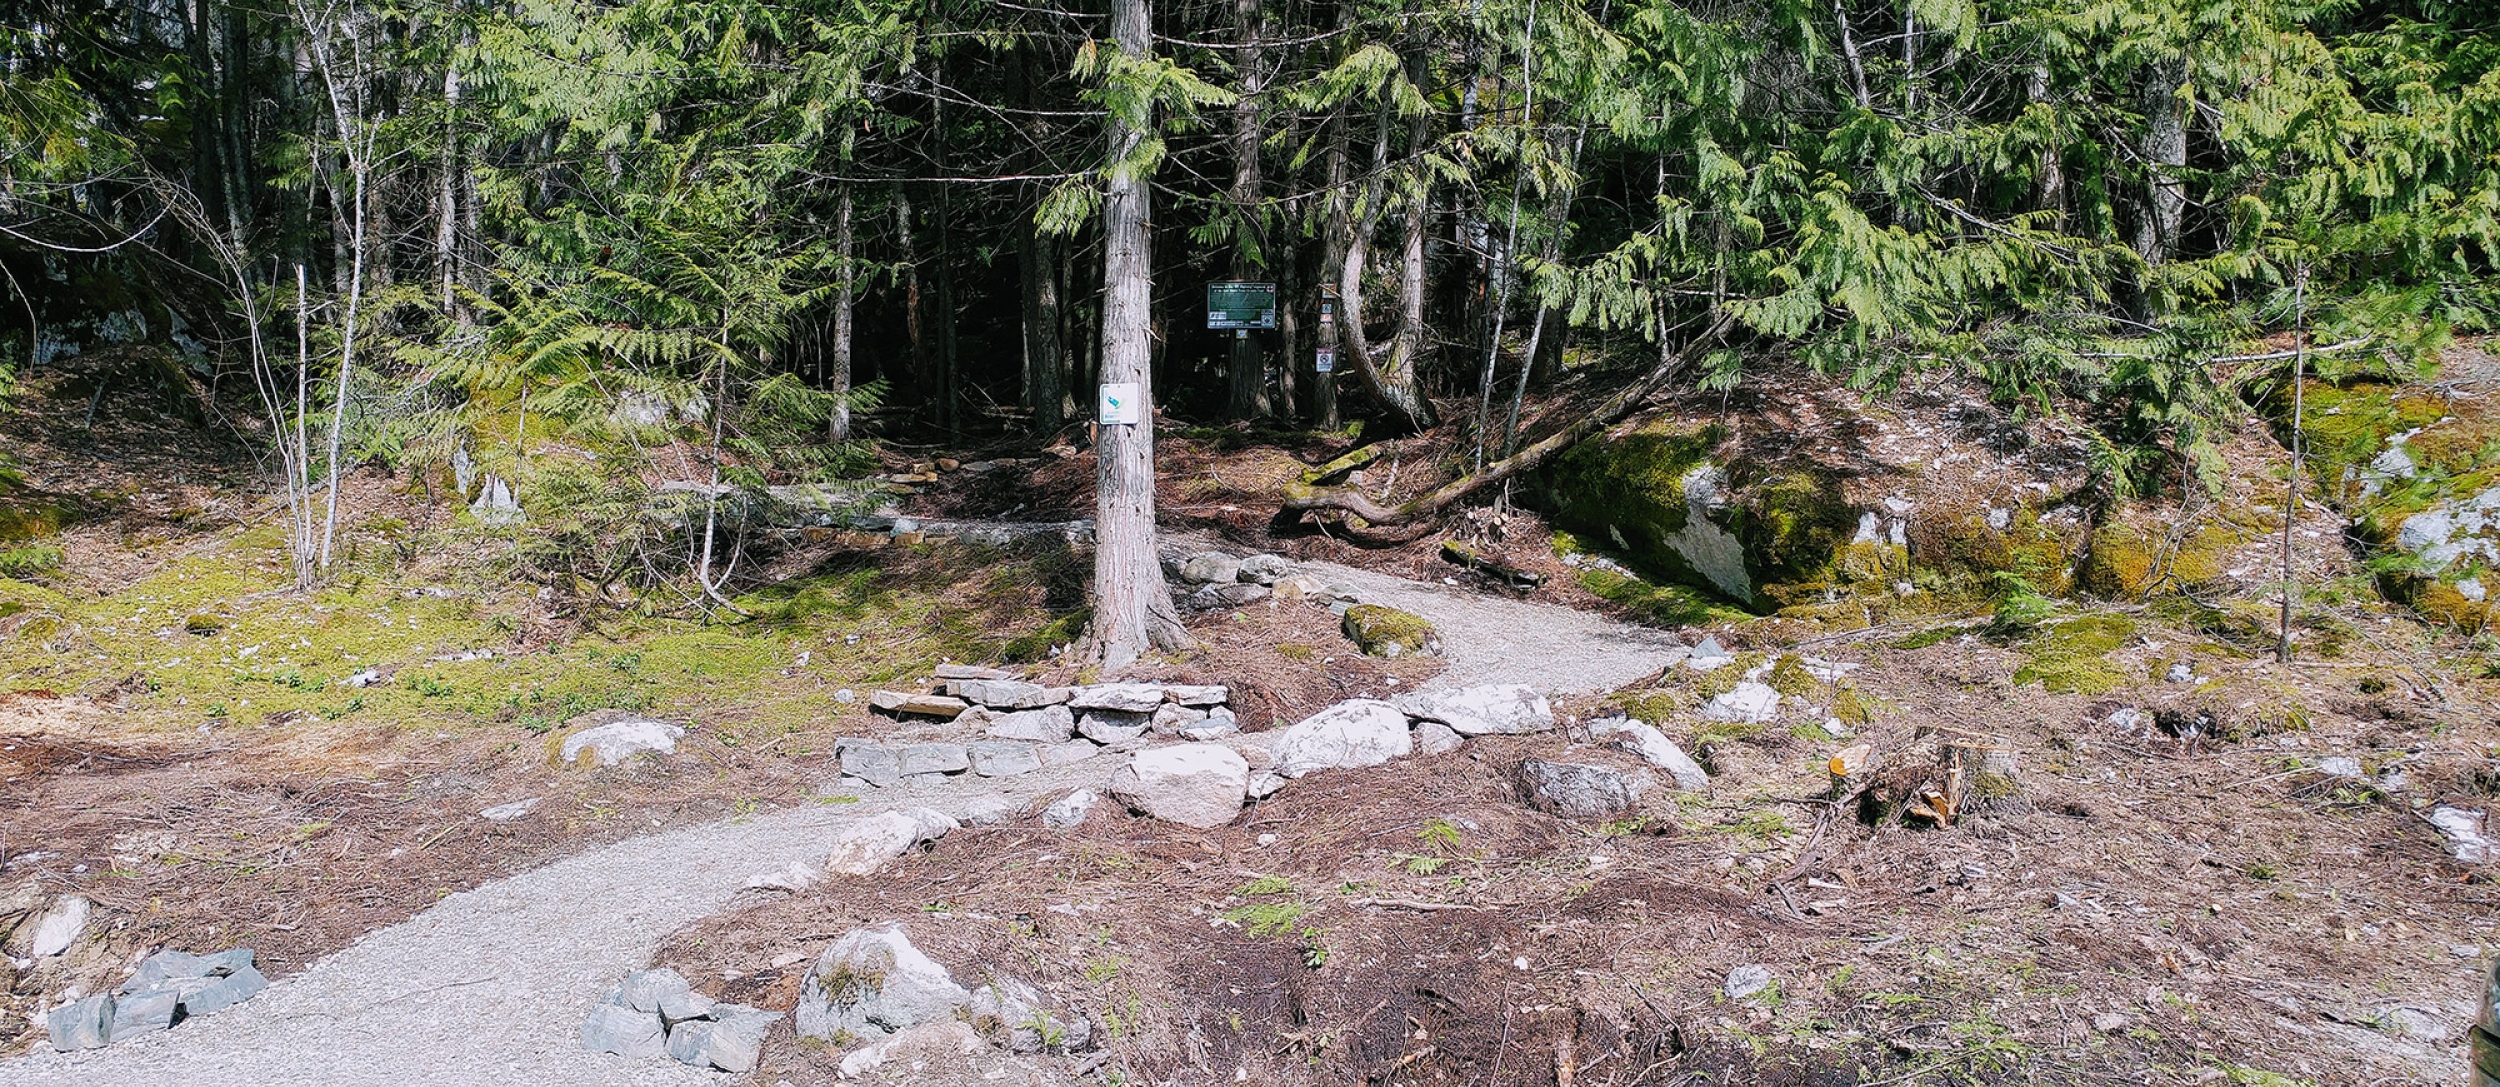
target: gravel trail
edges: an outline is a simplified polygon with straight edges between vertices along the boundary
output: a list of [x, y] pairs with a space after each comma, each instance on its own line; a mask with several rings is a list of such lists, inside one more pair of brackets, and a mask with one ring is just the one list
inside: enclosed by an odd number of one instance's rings
[[[879, 791], [858, 805], [816, 806], [652, 834], [603, 847], [451, 896], [407, 922], [375, 931], [230, 1010], [151, 1037], [90, 1051], [0, 1061], [0, 1085], [243, 1087], [284, 1084], [469, 1087], [478, 1084], [718, 1084], [720, 1077], [665, 1061], [633, 1060], [585, 1051], [576, 1030], [592, 1006], [623, 974], [647, 964], [665, 935], [726, 905], [749, 876], [802, 860], [819, 864], [834, 833], [849, 822], [893, 808], [926, 805], [960, 817], [975, 800], [998, 798], [1017, 805], [1107, 776], [1117, 762], [1101, 758], [1018, 777]], [[1657, 669], [1673, 637], [1559, 606], [1508, 599], [1323, 563], [1304, 563], [1305, 572], [1352, 587], [1362, 600], [1418, 613], [1439, 627], [1450, 666], [1432, 686], [1519, 681], [1556, 694], [1618, 687]]]

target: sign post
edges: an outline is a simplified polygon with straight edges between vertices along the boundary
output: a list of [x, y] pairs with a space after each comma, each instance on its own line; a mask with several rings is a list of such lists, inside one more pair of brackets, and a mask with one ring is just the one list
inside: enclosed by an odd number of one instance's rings
[[1133, 425], [1141, 422], [1138, 383], [1104, 383], [1100, 388], [1097, 423], [1101, 425]]
[[1274, 282], [1218, 281], [1207, 284], [1207, 328], [1213, 331], [1233, 331], [1244, 338], [1250, 330], [1273, 330], [1277, 328], [1277, 290]]

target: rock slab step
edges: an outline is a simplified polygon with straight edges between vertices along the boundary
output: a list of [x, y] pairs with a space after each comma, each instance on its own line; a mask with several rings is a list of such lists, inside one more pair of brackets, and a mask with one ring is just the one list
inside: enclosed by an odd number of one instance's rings
[[1595, 818], [1616, 815], [1632, 807], [1655, 782], [1647, 772], [1619, 770], [1604, 766], [1525, 758], [1514, 769], [1514, 779], [1525, 799], [1534, 807], [1563, 816], [1581, 818]]
[[1494, 734], [1524, 734], [1550, 730], [1556, 721], [1549, 701], [1526, 685], [1488, 685], [1399, 696], [1393, 703], [1398, 709], [1417, 720], [1440, 722], [1463, 736]]
[[1139, 751], [1113, 775], [1105, 791], [1134, 811], [1163, 820], [1201, 828], [1210, 828], [1228, 823], [1241, 811], [1250, 769], [1240, 754], [1225, 746], [1209, 743], [1186, 743]]
[[1329, 707], [1283, 730], [1270, 746], [1275, 758], [1277, 772], [1290, 779], [1322, 770], [1359, 768], [1377, 765], [1413, 753], [1413, 742], [1406, 715], [1388, 702], [1358, 698]]

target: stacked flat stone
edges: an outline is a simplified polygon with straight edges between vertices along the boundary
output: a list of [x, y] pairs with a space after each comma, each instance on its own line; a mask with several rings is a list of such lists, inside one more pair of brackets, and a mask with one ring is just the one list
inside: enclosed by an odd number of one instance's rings
[[62, 1051], [93, 1048], [169, 1029], [186, 1019], [215, 1013], [253, 996], [267, 987], [268, 981], [255, 967], [253, 950], [240, 948], [203, 956], [167, 949], [145, 959], [135, 974], [114, 993], [98, 994], [53, 1010], [46, 1016], [53, 1046]]
[[733, 1003], [715, 1002], [695, 991], [678, 972], [664, 968], [632, 972], [594, 1008], [580, 1030], [586, 1048], [638, 1059], [673, 1059], [688, 1066], [730, 1072], [751, 1072], [759, 1060], [762, 1041], [784, 1013]]
[[1228, 705], [1229, 689], [1219, 685], [1124, 683], [1050, 687], [1030, 682], [1002, 669], [946, 664], [935, 671], [941, 689], [931, 693], [876, 691], [870, 703], [896, 715], [939, 716], [980, 739], [902, 744], [850, 738], [835, 741], [842, 772], [852, 783], [874, 787], [936, 783], [959, 777], [1010, 777], [1093, 757], [1106, 747], [1123, 751], [1141, 748], [1158, 736], [1205, 742], [1240, 732], [1239, 722]]

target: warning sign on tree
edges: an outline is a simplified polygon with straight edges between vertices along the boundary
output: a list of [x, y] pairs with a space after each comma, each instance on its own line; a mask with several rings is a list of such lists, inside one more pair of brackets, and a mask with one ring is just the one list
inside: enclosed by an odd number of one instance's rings
[[1207, 288], [1208, 328], [1216, 331], [1239, 330], [1271, 330], [1277, 328], [1277, 290], [1274, 282], [1220, 281], [1209, 283]]

